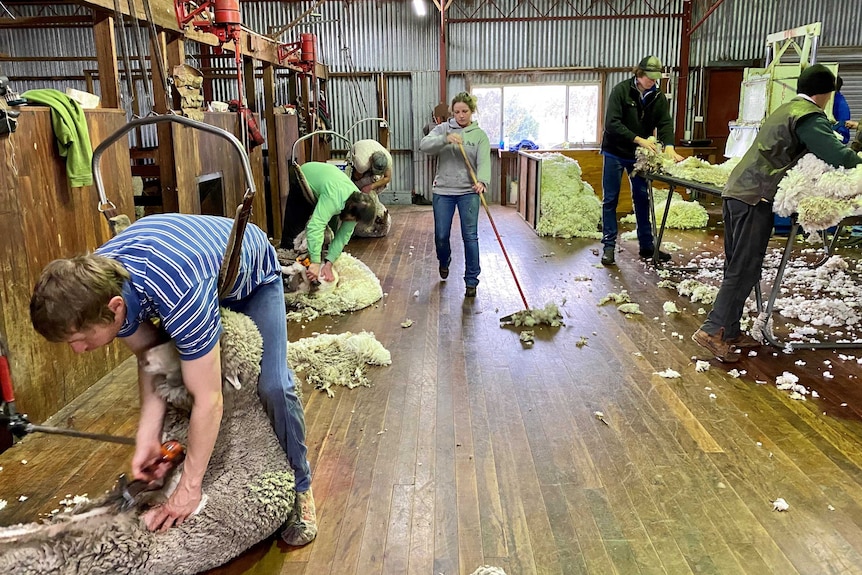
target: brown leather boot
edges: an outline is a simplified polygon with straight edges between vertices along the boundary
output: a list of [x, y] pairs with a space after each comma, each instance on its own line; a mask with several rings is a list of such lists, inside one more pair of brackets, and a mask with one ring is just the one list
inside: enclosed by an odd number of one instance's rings
[[699, 328], [693, 335], [691, 340], [708, 350], [720, 361], [727, 363], [732, 363], [737, 362], [741, 356], [741, 352], [730, 343], [722, 339], [724, 331], [723, 327], [716, 335], [711, 335]]

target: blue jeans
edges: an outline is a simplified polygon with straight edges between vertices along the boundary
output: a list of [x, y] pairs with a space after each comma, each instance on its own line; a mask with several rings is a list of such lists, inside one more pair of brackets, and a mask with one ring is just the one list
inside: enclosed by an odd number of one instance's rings
[[638, 176], [632, 176], [634, 162], [603, 154], [602, 195], [602, 244], [607, 248], [614, 248], [618, 234], [617, 209], [621, 185], [621, 181], [624, 170], [628, 173], [632, 191], [632, 197], [636, 221], [636, 228], [640, 251], [653, 251], [654, 245], [650, 215], [650, 206], [647, 181], [643, 178]]
[[261, 373], [258, 385], [258, 394], [276, 433], [279, 443], [285, 452], [295, 474], [296, 492], [309, 491], [311, 480], [310, 466], [307, 460], [307, 448], [305, 444], [305, 424], [302, 404], [296, 394], [294, 374], [287, 361], [287, 324], [283, 286], [281, 280], [258, 287], [249, 297], [241, 301], [224, 303], [225, 307], [248, 316], [254, 321], [263, 339], [263, 354], [261, 362]]
[[455, 209], [458, 209], [462, 237], [465, 253], [465, 269], [464, 280], [467, 287], [474, 287], [478, 285], [480, 272], [478, 236], [478, 216], [480, 201], [479, 195], [473, 191], [465, 194], [455, 195], [443, 195], [434, 193], [432, 202], [435, 226], [435, 244], [437, 257], [441, 267], [448, 268], [451, 262], [451, 256], [450, 235]]

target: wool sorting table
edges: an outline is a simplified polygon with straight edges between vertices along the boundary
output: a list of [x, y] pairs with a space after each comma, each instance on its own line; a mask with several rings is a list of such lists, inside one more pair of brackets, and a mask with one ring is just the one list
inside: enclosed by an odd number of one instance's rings
[[[787, 349], [837, 349], [862, 348], [862, 340], [833, 342], [820, 342], [782, 341], [776, 338], [772, 331], [770, 322], [785, 270], [791, 255], [795, 238], [800, 229], [795, 213], [791, 218], [791, 227], [783, 251], [783, 253], [765, 308], [759, 281], [755, 286], [755, 299], [759, 315], [758, 320], [755, 324], [761, 331], [765, 341], [776, 347]], [[660, 173], [644, 173], [640, 175], [647, 180], [651, 214], [651, 225], [655, 240], [654, 265], [661, 266], [658, 256], [674, 190], [678, 187], [686, 188], [696, 193], [703, 193], [720, 197], [723, 189], [707, 184], [683, 179]], [[657, 220], [654, 197], [653, 182], [663, 183], [670, 187], [660, 224]], [[859, 221], [859, 216], [846, 218], [839, 223], [830, 242], [826, 242], [826, 232], [821, 232], [827, 254], [815, 265], [821, 265], [833, 252], [841, 226]]]

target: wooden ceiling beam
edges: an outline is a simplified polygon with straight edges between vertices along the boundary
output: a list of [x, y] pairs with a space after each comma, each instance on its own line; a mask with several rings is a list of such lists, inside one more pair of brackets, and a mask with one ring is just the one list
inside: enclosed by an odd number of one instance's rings
[[[215, 35], [201, 32], [188, 28], [184, 30], [180, 28], [176, 18], [173, 0], [149, 0], [154, 22], [156, 27], [182, 35], [188, 40], [212, 46], [220, 46], [227, 51], [234, 52], [234, 46], [230, 43], [221, 45]], [[243, 29], [240, 45], [243, 56], [280, 65], [278, 58], [278, 43], [256, 32]], [[127, 0], [119, 0], [120, 11], [127, 16], [134, 17], [143, 22], [147, 21], [142, 1], [135, 2], [136, 13], [132, 14]], [[75, 0], [77, 4], [98, 10], [114, 12], [114, 0]]]

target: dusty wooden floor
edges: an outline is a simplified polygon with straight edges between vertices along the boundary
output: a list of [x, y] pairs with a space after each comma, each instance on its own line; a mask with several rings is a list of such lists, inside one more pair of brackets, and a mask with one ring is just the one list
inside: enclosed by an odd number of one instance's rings
[[[523, 349], [516, 329], [500, 329], [497, 318], [523, 307], [484, 213], [480, 219], [483, 279], [476, 300], [464, 300], [462, 248], [455, 232], [452, 274], [447, 282], [438, 281], [430, 206], [394, 208], [392, 234], [380, 240], [354, 240], [348, 248], [378, 274], [387, 295], [379, 305], [345, 317], [322, 319], [304, 326], [290, 324], [291, 341], [321, 331], [370, 330], [392, 352], [393, 366], [373, 369], [373, 388], [337, 389], [334, 399], [305, 388], [309, 445], [320, 524], [318, 540], [303, 549], [289, 549], [270, 539], [216, 572], [220, 574], [465, 575], [484, 563], [499, 566], [510, 575], [549, 574], [862, 574], [862, 402], [857, 363], [830, 351], [799, 351], [789, 356], [768, 348], [736, 365], [747, 374], [735, 379], [716, 361], [707, 373], [696, 373], [691, 358], [700, 351], [688, 338], [700, 322], [696, 306], [657, 286], [655, 274], [636, 259], [634, 242], [624, 242], [617, 269], [597, 268], [597, 242], [538, 238], [510, 208], [495, 207], [493, 212], [531, 304], [563, 303], [566, 328], [539, 331], [533, 349]], [[15, 523], [55, 509], [64, 495], [101, 492], [124, 470], [131, 450], [77, 440], [34, 436], [0, 456], [0, 498], [10, 502], [0, 514], [0, 524]], [[56, 418], [55, 424], [132, 435], [135, 425], [134, 371], [126, 363]], [[798, 403], [771, 384], [785, 370], [793, 371], [822, 397]], [[603, 295], [626, 288], [646, 314], [629, 319], [610, 306], [595, 305]], [[714, 230], [668, 234], [683, 247], [721, 251]], [[687, 311], [665, 317], [661, 305], [670, 299]], [[771, 501], [781, 496], [790, 504], [789, 512], [773, 512]], [[653, 374], [669, 367], [682, 373], [681, 379], [665, 379]], [[822, 378], [826, 360], [835, 379]], [[415, 324], [406, 330], [399, 324], [409, 317]], [[594, 416], [603, 411], [607, 425]]]

